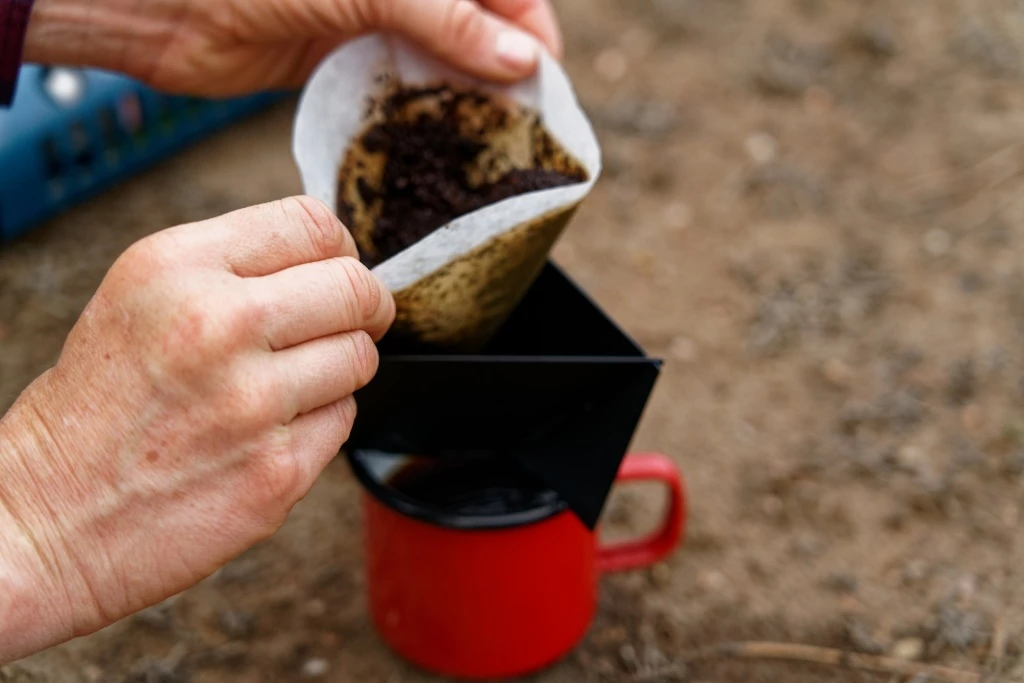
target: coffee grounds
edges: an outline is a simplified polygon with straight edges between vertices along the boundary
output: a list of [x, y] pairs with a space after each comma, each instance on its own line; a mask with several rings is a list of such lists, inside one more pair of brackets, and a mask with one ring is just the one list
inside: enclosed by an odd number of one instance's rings
[[[585, 174], [570, 175], [541, 168], [512, 170], [494, 182], [472, 187], [466, 172], [487, 145], [460, 134], [458, 115], [460, 98], [481, 98], [477, 93], [457, 93], [445, 107], [440, 119], [421, 114], [414, 122], [385, 120], [369, 129], [360, 140], [367, 153], [384, 153], [386, 159], [379, 191], [360, 178], [356, 184], [363, 203], [370, 206], [380, 199], [380, 208], [373, 233], [374, 254], [362, 253], [361, 258], [369, 267], [382, 262], [460, 216], [510, 197], [534, 191], [585, 181]], [[385, 104], [385, 113], [393, 112], [415, 97], [431, 91], [399, 92]], [[348, 225], [353, 225], [354, 208], [342, 199], [338, 208], [339, 217]]]

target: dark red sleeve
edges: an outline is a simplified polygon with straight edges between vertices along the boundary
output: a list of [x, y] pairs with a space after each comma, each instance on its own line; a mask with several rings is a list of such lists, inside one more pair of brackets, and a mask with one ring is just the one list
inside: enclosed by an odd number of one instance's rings
[[33, 0], [0, 0], [0, 106], [8, 106], [12, 101], [21, 64], [23, 46]]

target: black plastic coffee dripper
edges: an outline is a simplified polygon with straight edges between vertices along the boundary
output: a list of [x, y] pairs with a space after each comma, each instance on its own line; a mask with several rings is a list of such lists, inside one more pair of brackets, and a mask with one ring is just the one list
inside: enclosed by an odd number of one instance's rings
[[658, 375], [662, 361], [651, 358], [553, 264], [548, 264], [514, 313], [480, 355], [456, 355], [409, 349], [407, 340], [383, 339], [379, 370], [374, 380], [357, 394], [359, 413], [346, 449], [405, 453], [442, 458], [447, 454], [477, 451], [515, 458], [557, 492], [584, 524], [594, 529]]

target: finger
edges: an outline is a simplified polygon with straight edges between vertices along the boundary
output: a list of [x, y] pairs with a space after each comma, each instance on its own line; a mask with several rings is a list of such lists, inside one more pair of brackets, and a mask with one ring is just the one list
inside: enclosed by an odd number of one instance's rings
[[556, 15], [549, 0], [480, 0], [480, 4], [497, 15], [514, 23], [537, 36], [547, 47], [550, 52], [557, 58], [561, 58], [563, 53], [563, 41]]
[[364, 330], [375, 341], [381, 339], [393, 321], [396, 309], [393, 297], [382, 282], [355, 258], [341, 257], [303, 264], [263, 277], [250, 279], [247, 283], [265, 321], [263, 331], [270, 349], [277, 351], [311, 340], [347, 331]]
[[289, 426], [295, 451], [300, 455], [298, 459], [303, 469], [301, 494], [305, 495], [326, 467], [337, 454], [348, 439], [357, 413], [355, 397], [349, 396], [340, 401], [324, 406], [293, 420]]
[[326, 204], [312, 197], [292, 197], [286, 199], [237, 210], [219, 217], [182, 227], [195, 252], [243, 277], [256, 277], [270, 274], [303, 264], [341, 256], [358, 257], [356, 245], [349, 232]]
[[370, 5], [375, 6], [381, 28], [406, 36], [445, 61], [469, 73], [485, 78], [500, 81], [515, 81], [530, 75], [536, 68], [539, 57], [539, 45], [535, 37], [485, 9], [472, 0], [390, 0], [385, 2], [366, 0]]
[[362, 331], [352, 331], [321, 338], [277, 352], [273, 356], [272, 361], [288, 400], [289, 414], [284, 422], [291, 422], [296, 416], [305, 414], [342, 399], [366, 385], [375, 375], [379, 360], [377, 349], [369, 335]]

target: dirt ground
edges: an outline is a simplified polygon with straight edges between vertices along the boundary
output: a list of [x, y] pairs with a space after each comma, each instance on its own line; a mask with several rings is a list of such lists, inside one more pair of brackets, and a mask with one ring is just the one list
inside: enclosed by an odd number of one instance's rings
[[[536, 681], [900, 681], [911, 675], [867, 674], [830, 666], [700, 657], [693, 650], [723, 642], [755, 639], [826, 646], [988, 672], [993, 680], [1024, 680], [1024, 575], [1020, 534], [1024, 455], [1024, 11], [1016, 0], [934, 0], [928, 3], [843, 0], [562, 0], [558, 4], [568, 38], [568, 66], [605, 149], [606, 174], [556, 250], [557, 260], [666, 367], [634, 445], [672, 454], [686, 474], [692, 507], [686, 545], [664, 566], [604, 579], [599, 616], [583, 645]], [[278, 535], [184, 595], [107, 630], [0, 671], [0, 680], [164, 683], [305, 680], [388, 682], [431, 680], [390, 655], [369, 626], [363, 596], [357, 487], [343, 462], [336, 462]], [[289, 148], [291, 103], [216, 137], [0, 252], [0, 410], [57, 356], [64, 336], [112, 261], [132, 241], [161, 228], [299, 191]], [[645, 490], [623, 490], [606, 511], [610, 531], [636, 530], [652, 523], [658, 501]]]

